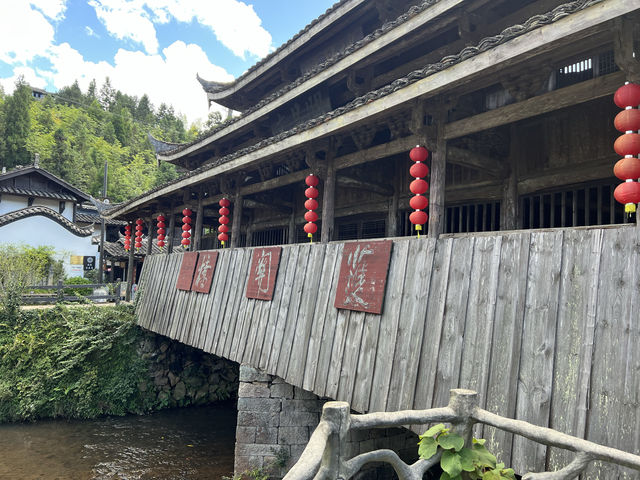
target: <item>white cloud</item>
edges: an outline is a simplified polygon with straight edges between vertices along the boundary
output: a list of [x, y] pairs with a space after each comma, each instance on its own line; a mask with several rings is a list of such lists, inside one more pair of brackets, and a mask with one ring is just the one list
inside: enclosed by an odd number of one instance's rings
[[24, 64], [38, 55], [44, 55], [53, 42], [54, 36], [54, 28], [40, 11], [32, 9], [27, 2], [13, 2], [12, 8], [4, 8], [0, 18], [0, 60], [10, 64]]
[[29, 0], [31, 4], [49, 18], [55, 20], [61, 20], [64, 16], [64, 12], [66, 9], [66, 0]]
[[145, 2], [138, 1], [116, 0], [92, 0], [88, 3], [95, 9], [97, 17], [105, 26], [109, 33], [119, 39], [124, 40], [128, 39], [143, 45], [145, 49], [148, 53], [156, 53], [158, 49], [158, 42], [155, 28], [143, 7]]
[[[141, 96], [146, 93], [157, 108], [162, 102], [174, 106], [175, 111], [185, 114], [189, 122], [206, 119], [208, 112], [206, 94], [195, 77], [198, 72], [207, 79], [227, 82], [233, 80], [233, 76], [221, 67], [212, 64], [200, 46], [177, 41], [157, 54], [149, 55], [141, 51], [132, 51], [121, 49], [115, 55], [113, 64], [102, 62], [96, 63], [85, 60], [79, 52], [66, 43], [51, 48], [49, 58], [53, 67], [48, 71], [39, 71], [35, 73], [50, 82], [57, 88], [70, 85], [76, 80], [85, 92], [91, 80], [95, 78], [99, 86], [108, 75], [113, 87], [131, 95]], [[14, 77], [0, 80], [7, 91], [13, 90]], [[31, 85], [42, 85], [31, 81], [25, 73], [25, 78]], [[221, 113], [226, 111], [220, 107]]]
[[6, 93], [10, 93], [14, 90], [16, 81], [21, 75], [26, 83], [34, 87], [45, 89], [47, 81], [42, 77], [32, 68], [23, 66], [14, 68], [12, 77], [0, 78], [0, 84]]
[[204, 2], [200, 0], [90, 0], [90, 5], [94, 7], [98, 17], [112, 35], [120, 39], [128, 39], [143, 45], [147, 53], [156, 53], [158, 45], [154, 23], [159, 24], [167, 23], [173, 18], [179, 22], [187, 23], [196, 21], [212, 30], [219, 41], [236, 55], [244, 59], [246, 54], [262, 57], [272, 51], [272, 36], [262, 27], [260, 18], [251, 6], [237, 0], [220, 0]]

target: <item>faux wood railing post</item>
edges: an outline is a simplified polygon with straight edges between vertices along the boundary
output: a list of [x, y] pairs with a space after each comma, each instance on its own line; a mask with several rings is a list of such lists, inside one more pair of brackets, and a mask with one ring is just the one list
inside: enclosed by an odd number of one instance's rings
[[342, 469], [344, 461], [343, 454], [344, 444], [349, 430], [350, 416], [350, 408], [348, 402], [327, 402], [323, 407], [322, 416], [322, 420], [326, 421], [331, 427], [332, 433], [328, 440], [321, 464], [321, 470], [325, 479], [337, 480], [342, 477]]
[[452, 422], [452, 430], [459, 435], [463, 437], [465, 441], [465, 445], [470, 446], [472, 441], [472, 431], [474, 422], [472, 416], [478, 405], [478, 394], [476, 391], [464, 389], [452, 389], [450, 393], [450, 398], [448, 407], [452, 409], [461, 420], [457, 422]]

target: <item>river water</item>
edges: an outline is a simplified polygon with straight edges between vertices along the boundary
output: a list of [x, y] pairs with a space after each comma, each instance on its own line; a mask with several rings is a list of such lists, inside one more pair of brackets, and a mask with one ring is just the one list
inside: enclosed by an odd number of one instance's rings
[[142, 479], [181, 480], [185, 479], [216, 480], [232, 475], [235, 437], [236, 409], [233, 403], [169, 410], [145, 416], [109, 417], [88, 421], [50, 420], [27, 424], [0, 424], [0, 480], [28, 480], [35, 479], [58, 480], [127, 480]]

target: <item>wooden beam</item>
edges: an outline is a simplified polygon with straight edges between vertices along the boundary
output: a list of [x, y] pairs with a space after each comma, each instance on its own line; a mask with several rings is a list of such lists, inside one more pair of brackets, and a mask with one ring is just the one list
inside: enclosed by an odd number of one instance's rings
[[233, 203], [233, 212], [231, 238], [231, 248], [238, 247], [240, 242], [241, 226], [242, 213], [243, 201], [243, 197], [239, 189], [238, 189], [235, 195]]
[[477, 170], [481, 170], [492, 176], [500, 178], [504, 177], [506, 169], [504, 163], [496, 159], [468, 150], [456, 147], [449, 146], [447, 149], [447, 162], [450, 163]]
[[338, 186], [348, 188], [362, 189], [372, 193], [375, 193], [384, 196], [392, 196], [395, 190], [391, 186], [358, 179], [348, 176], [341, 175], [337, 177], [337, 182]]
[[613, 94], [624, 81], [624, 72], [618, 72], [599, 77], [541, 95], [516, 103], [447, 124], [445, 128], [444, 138], [449, 140], [492, 128], [512, 123], [557, 110]]
[[440, 104], [436, 109], [434, 120], [437, 128], [437, 135], [435, 141], [435, 147], [431, 155], [431, 165], [428, 216], [428, 235], [432, 238], [436, 238], [444, 232], [445, 214], [445, 191], [446, 173], [447, 141], [444, 136], [444, 121], [448, 111], [440, 101]]
[[193, 249], [198, 252], [201, 248], [201, 243], [203, 223], [204, 212], [203, 199], [203, 193], [201, 190], [198, 195], [198, 203], [197, 203], [195, 224], [193, 232], [194, 233], [193, 244]]
[[632, 82], [636, 82], [640, 81], [640, 59], [635, 56], [634, 49], [634, 39], [633, 30], [637, 22], [627, 17], [621, 17], [615, 20], [615, 27], [613, 31], [614, 35], [614, 52], [615, 62], [622, 71], [625, 72], [628, 81]]
[[266, 209], [264, 208], [270, 209], [286, 214], [291, 214], [292, 209], [285, 206], [274, 203], [269, 203], [263, 202], [256, 200], [244, 198], [243, 201], [243, 208], [260, 209]]
[[336, 173], [335, 162], [333, 156], [333, 152], [328, 152], [327, 159], [327, 172], [325, 178], [323, 178], [322, 207], [322, 214], [321, 219], [322, 223], [321, 238], [321, 243], [329, 243], [333, 238], [333, 234], [335, 222], [335, 203], [336, 181]]

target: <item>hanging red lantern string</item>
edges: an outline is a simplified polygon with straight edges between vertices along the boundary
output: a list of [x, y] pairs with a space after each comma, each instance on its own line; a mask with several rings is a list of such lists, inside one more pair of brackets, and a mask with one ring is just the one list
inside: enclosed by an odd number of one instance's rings
[[228, 216], [230, 212], [228, 207], [230, 206], [230, 201], [226, 198], [222, 198], [219, 202], [220, 207], [219, 212], [220, 215], [219, 220], [218, 235], [218, 239], [221, 243], [222, 247], [225, 248], [225, 245], [229, 238], [228, 234], [230, 230], [228, 225], [230, 220]]
[[166, 234], [165, 225], [165, 217], [162, 215], [158, 215], [157, 220], [157, 244], [160, 249], [162, 249], [165, 245], [165, 232]]
[[410, 205], [415, 211], [410, 214], [409, 219], [414, 226], [418, 236], [419, 237], [424, 225], [427, 221], [428, 217], [427, 213], [424, 211], [428, 205], [428, 199], [424, 195], [428, 190], [429, 184], [421, 178], [429, 175], [429, 167], [424, 163], [428, 157], [429, 153], [425, 147], [419, 146], [415, 146], [409, 153], [410, 158], [414, 163], [410, 169], [410, 175], [415, 178], [410, 184], [410, 191], [415, 194], [410, 201]]
[[132, 228], [131, 224], [128, 223], [125, 227], [124, 246], [125, 251], [129, 251], [131, 247], [131, 238]]
[[627, 83], [615, 92], [614, 101], [617, 106], [624, 109], [614, 119], [614, 127], [624, 134], [615, 139], [614, 149], [618, 154], [624, 157], [614, 165], [614, 175], [625, 182], [617, 186], [613, 195], [617, 201], [625, 205], [625, 213], [630, 214], [636, 212], [636, 206], [640, 201], [640, 162], [640, 109], [640, 85]]
[[191, 242], [190, 240], [191, 234], [190, 232], [191, 228], [191, 218], [192, 212], [189, 208], [185, 208], [182, 212], [183, 216], [182, 221], [183, 222], [182, 229], [183, 230], [181, 244], [185, 249], [188, 248]]
[[139, 218], [139, 219], [136, 220], [135, 235], [135, 243], [134, 245], [136, 249], [136, 252], [138, 252], [142, 246], [142, 232], [144, 227], [143, 226], [143, 220]]
[[307, 199], [304, 204], [307, 211], [304, 216], [304, 218], [307, 222], [304, 226], [304, 230], [309, 238], [311, 243], [313, 242], [313, 234], [317, 232], [317, 225], [314, 223], [319, 219], [318, 215], [314, 210], [318, 208], [318, 203], [316, 199], [319, 194], [317, 187], [319, 180], [317, 176], [311, 174], [306, 177], [305, 182], [307, 186], [305, 193]]

